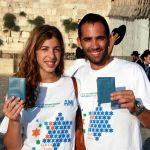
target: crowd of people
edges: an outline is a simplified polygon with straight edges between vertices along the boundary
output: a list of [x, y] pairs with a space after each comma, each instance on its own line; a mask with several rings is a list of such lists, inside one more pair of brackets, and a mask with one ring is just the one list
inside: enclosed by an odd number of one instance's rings
[[137, 63], [143, 68], [146, 73], [147, 76], [150, 82], [150, 50], [148, 49], [146, 50], [140, 55], [141, 54], [137, 51], [133, 51], [131, 55], [132, 57], [132, 61]]
[[[146, 66], [150, 58], [148, 49], [139, 59], [139, 53], [134, 51], [132, 54], [134, 62], [119, 59], [111, 56], [114, 46], [119, 38], [123, 38], [124, 34], [120, 35], [118, 30], [113, 31], [110, 35], [110, 30], [107, 22], [105, 18], [99, 14], [89, 13], [84, 16], [80, 21], [78, 27], [78, 35], [77, 42], [80, 52], [86, 61], [81, 67], [75, 69], [70, 75], [76, 77], [73, 78], [63, 74], [64, 70], [64, 55], [65, 51], [63, 38], [61, 32], [56, 27], [48, 25], [43, 25], [34, 29], [31, 33], [25, 48], [18, 70], [14, 75], [16, 77], [21, 77], [26, 79], [26, 98], [25, 102], [18, 97], [11, 96], [7, 98], [3, 106], [3, 112], [5, 117], [0, 126], [0, 132], [4, 134], [4, 145], [9, 150], [43, 150], [47, 149], [58, 150], [94, 150], [142, 150], [142, 145], [140, 129], [140, 124], [146, 128], [150, 128], [150, 83], [146, 75], [149, 71]], [[99, 79], [111, 77], [115, 78], [115, 90], [110, 93], [103, 91], [106, 94], [98, 96], [100, 92], [99, 90], [103, 89], [103, 85], [97, 90]], [[136, 64], [141, 58], [144, 67], [143, 68]], [[120, 105], [116, 108], [112, 109], [112, 102]], [[133, 56], [137, 53], [137, 59]], [[106, 102], [103, 100], [107, 97]], [[104, 87], [109, 87], [109, 84]]]

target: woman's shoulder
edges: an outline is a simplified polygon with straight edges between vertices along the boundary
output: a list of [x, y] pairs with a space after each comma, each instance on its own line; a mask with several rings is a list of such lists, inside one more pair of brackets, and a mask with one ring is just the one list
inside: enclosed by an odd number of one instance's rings
[[75, 78], [77, 77], [72, 77], [64, 75], [61, 77], [66, 83], [66, 81], [71, 82], [72, 82], [73, 78], [78, 82], [79, 82], [79, 79]]

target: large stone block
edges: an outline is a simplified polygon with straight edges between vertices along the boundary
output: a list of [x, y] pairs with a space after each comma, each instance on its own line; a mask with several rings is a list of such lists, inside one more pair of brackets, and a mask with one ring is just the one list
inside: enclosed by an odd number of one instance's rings
[[20, 32], [16, 32], [12, 31], [11, 34], [11, 36], [14, 40], [14, 36], [16, 38], [19, 38]]
[[30, 34], [30, 32], [26, 31], [22, 32], [22, 33], [21, 37], [26, 38], [28, 38]]
[[16, 43], [5, 44], [3, 50], [4, 53], [21, 53], [23, 49], [24, 44], [20, 42], [14, 42]]
[[40, 3], [43, 4], [41, 3], [48, 4], [50, 3], [50, 0], [39, 0]]
[[[23, 26], [28, 26], [29, 22], [28, 24], [28, 19], [25, 17], [21, 16], [17, 17], [19, 18], [18, 21], [18, 25], [22, 27]], [[21, 27], [21, 29], [22, 29], [22, 28]]]
[[[51, 8], [50, 10], [50, 8], [46, 10], [46, 14], [49, 15], [56, 15], [56, 8]], [[49, 19], [49, 16], [48, 17]]]
[[8, 5], [7, 2], [8, 1], [1, 0], [0, 3], [0, 7], [6, 7]]
[[74, 62], [74, 60], [65, 60], [65, 70], [67, 70]]
[[8, 74], [6, 75], [10, 74], [13, 74], [13, 68], [14, 64], [13, 59], [4, 58], [0, 58], [0, 73], [1, 75], [4, 74]]

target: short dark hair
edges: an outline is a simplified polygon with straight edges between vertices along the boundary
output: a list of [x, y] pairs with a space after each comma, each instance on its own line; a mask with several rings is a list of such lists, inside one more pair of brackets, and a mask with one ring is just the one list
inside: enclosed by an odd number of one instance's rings
[[141, 56], [141, 58], [143, 61], [145, 56], [146, 58], [149, 54], [150, 56], [150, 50], [148, 49], [146, 50], [145, 50]]
[[90, 23], [94, 23], [99, 22], [103, 24], [105, 28], [105, 32], [107, 37], [109, 37], [110, 33], [110, 30], [108, 24], [106, 20], [103, 16], [102, 16], [98, 14], [91, 13], [87, 14], [83, 17], [79, 23], [78, 28], [78, 37], [81, 38], [81, 29], [82, 25], [86, 23], [86, 22]]

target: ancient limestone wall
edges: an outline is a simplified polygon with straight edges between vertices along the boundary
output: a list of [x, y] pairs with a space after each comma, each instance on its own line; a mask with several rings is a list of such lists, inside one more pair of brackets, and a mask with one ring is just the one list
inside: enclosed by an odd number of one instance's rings
[[[11, 53], [19, 53], [21, 52], [30, 32], [34, 26], [28, 23], [27, 19], [33, 19], [38, 16], [42, 16], [47, 24], [55, 25], [56, 26], [60, 29], [63, 34], [65, 40], [66, 46], [66, 51], [69, 52], [74, 52], [75, 49], [71, 49], [68, 45], [70, 44], [68, 43], [76, 43], [77, 32], [72, 32], [68, 35], [69, 34], [65, 32], [64, 27], [61, 22], [65, 19], [72, 18], [74, 22], [78, 22], [86, 13], [93, 12], [101, 14], [105, 16], [107, 16], [108, 13], [110, 9], [111, 1], [112, 0], [79, 0], [81, 1], [75, 0], [0, 0], [0, 37], [4, 42], [4, 46], [0, 47], [3, 52], [6, 53], [10, 52]], [[12, 32], [12, 36], [10, 37], [9, 38], [9, 33], [4, 33], [3, 21], [3, 17], [5, 13], [6, 13], [9, 12], [15, 15], [17, 19], [16, 23], [21, 27], [21, 28], [20, 32]], [[24, 11], [27, 15], [26, 17], [20, 16], [19, 15], [20, 11]]]
[[124, 38], [119, 45], [115, 46], [114, 47], [112, 54], [112, 55], [117, 56], [130, 56], [132, 52], [136, 50], [137, 51], [141, 54], [142, 54], [144, 50], [148, 49], [150, 47], [149, 42], [150, 42], [149, 33], [150, 32], [149, 21], [148, 19], [137, 19], [133, 20], [121, 19], [116, 19], [110, 18], [110, 27], [112, 28], [120, 26], [121, 24], [125, 24], [126, 26], [126, 33]]
[[12, 58], [0, 58], [0, 75], [7, 75], [11, 74], [9, 75], [13, 74], [14, 70], [13, 71], [14, 66], [14, 62]]
[[[66, 52], [75, 52], [75, 48], [71, 48], [71, 43], [76, 43], [77, 33], [77, 31], [68, 33], [65, 32], [65, 28], [62, 24], [63, 20], [66, 19], [72, 18], [74, 22], [78, 23], [81, 18], [87, 13], [93, 12], [94, 13], [98, 13], [106, 17], [109, 22], [109, 20], [107, 16], [111, 7], [111, 0], [57, 0], [0, 0], [0, 40], [1, 38], [4, 42], [4, 46], [0, 46], [0, 52], [2, 51], [3, 54], [7, 53], [16, 54], [21, 53], [29, 35], [34, 26], [30, 24], [29, 25], [28, 19], [33, 19], [38, 16], [42, 16], [45, 20], [46, 24], [54, 25], [55, 26], [59, 28], [63, 35], [64, 36]], [[11, 32], [11, 38], [9, 32], [5, 33], [4, 32], [5, 28], [3, 26], [4, 20], [3, 22], [3, 17], [7, 12], [14, 14], [16, 17], [16, 24], [20, 26], [20, 32]], [[14, 66], [11, 61], [7, 62], [6, 66], [7, 57], [6, 60], [2, 59], [0, 62], [1, 62], [0, 69], [1, 71], [6, 73], [7, 72], [2, 69], [7, 67], [8, 73], [12, 73], [13, 67]], [[26, 17], [20, 16], [19, 15], [19, 14], [22, 10], [23, 11], [27, 14]], [[70, 66], [70, 61], [66, 61], [66, 68], [69, 64]], [[12, 70], [11, 71], [10, 66], [12, 66]]]

